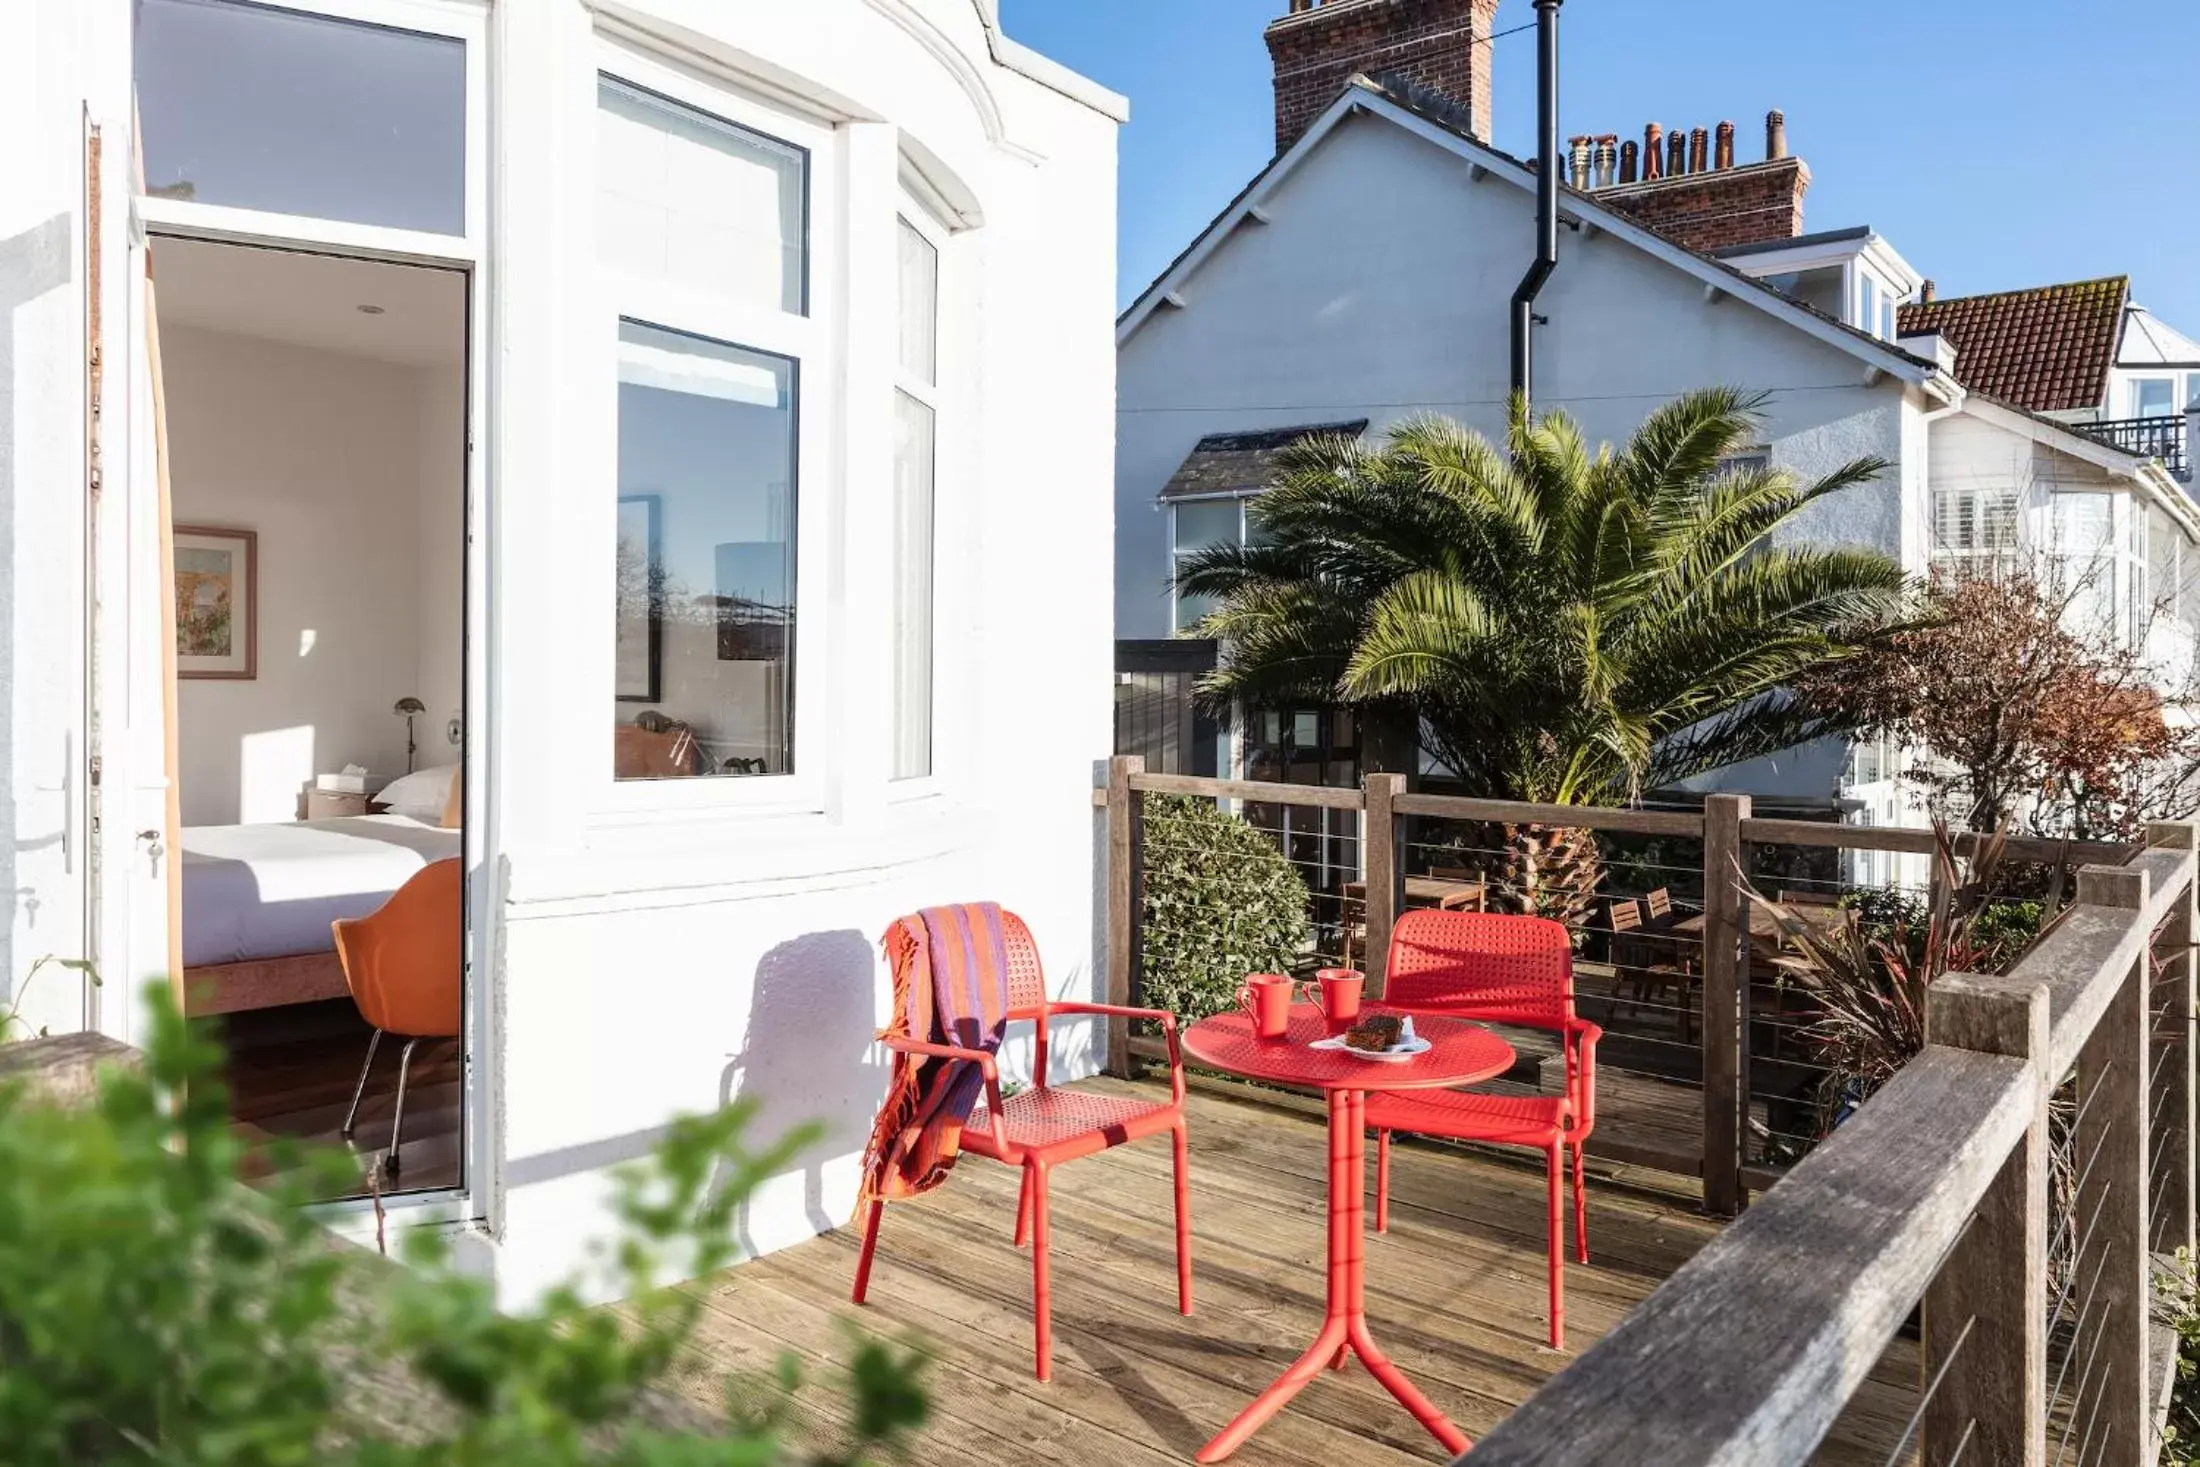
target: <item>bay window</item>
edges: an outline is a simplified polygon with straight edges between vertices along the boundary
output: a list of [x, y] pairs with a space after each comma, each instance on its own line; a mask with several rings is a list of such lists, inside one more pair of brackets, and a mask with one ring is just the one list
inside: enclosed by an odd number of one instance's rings
[[599, 78], [596, 260], [615, 331], [615, 582], [612, 660], [613, 776], [619, 780], [794, 774], [803, 640], [803, 470], [820, 372], [804, 370], [822, 338], [811, 312], [813, 174], [820, 133], [636, 60], [648, 84], [608, 74]]

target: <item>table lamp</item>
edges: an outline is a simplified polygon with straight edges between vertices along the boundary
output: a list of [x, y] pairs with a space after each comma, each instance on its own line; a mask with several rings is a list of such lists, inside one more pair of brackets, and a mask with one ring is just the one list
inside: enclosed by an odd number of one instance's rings
[[406, 696], [399, 699], [394, 706], [393, 713], [405, 718], [407, 727], [407, 758], [406, 773], [414, 772], [417, 747], [414, 737], [414, 718], [426, 712], [424, 703], [415, 696]]

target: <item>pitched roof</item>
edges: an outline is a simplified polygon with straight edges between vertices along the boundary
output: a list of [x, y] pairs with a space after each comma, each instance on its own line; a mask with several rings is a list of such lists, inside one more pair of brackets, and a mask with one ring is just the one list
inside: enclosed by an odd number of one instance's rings
[[[1117, 342], [1120, 347], [1170, 295], [1173, 280], [1203, 263], [1281, 175], [1293, 169], [1352, 108], [1371, 102], [1392, 109], [1392, 119], [1431, 129], [1442, 143], [1469, 157], [1469, 161], [1533, 193], [1534, 166], [1472, 134], [1457, 103], [1443, 94], [1398, 78], [1351, 77], [1333, 106], [1289, 148], [1273, 158], [1117, 317]], [[1591, 222], [1616, 237], [1629, 239], [1706, 280], [1724, 293], [1751, 302], [1872, 363], [1918, 381], [1930, 380], [1936, 364], [1837, 319], [1721, 260], [1688, 247], [1650, 226], [1606, 208], [1593, 196], [1561, 182], [1562, 216]]]
[[1161, 491], [1160, 499], [1169, 500], [1245, 492], [1270, 486], [1284, 449], [1310, 436], [1333, 433], [1356, 438], [1368, 427], [1368, 418], [1354, 420], [1300, 425], [1254, 431], [1214, 434], [1201, 438]]
[[1908, 305], [1898, 311], [1898, 336], [1940, 334], [1956, 349], [1955, 375], [1965, 387], [2040, 413], [2098, 407], [2106, 396], [2108, 373], [2115, 358], [2129, 285], [2128, 276], [2115, 277]]
[[2118, 364], [2125, 367], [2180, 366], [2200, 365], [2200, 342], [2169, 326], [2144, 307], [2135, 303], [2127, 305]]

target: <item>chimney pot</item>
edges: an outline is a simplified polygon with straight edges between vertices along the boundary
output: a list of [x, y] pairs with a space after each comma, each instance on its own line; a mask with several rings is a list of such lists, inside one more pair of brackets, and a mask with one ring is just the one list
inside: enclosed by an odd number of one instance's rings
[[1717, 125], [1716, 138], [1715, 167], [1722, 172], [1734, 168], [1734, 150], [1735, 124], [1729, 120], [1723, 120]]
[[1661, 125], [1651, 121], [1645, 126], [1643, 148], [1643, 171], [1642, 176], [1645, 181], [1659, 179], [1663, 174], [1663, 130]]
[[1666, 174], [1674, 177], [1683, 176], [1687, 171], [1687, 136], [1683, 130], [1676, 128], [1668, 136]]
[[1600, 189], [1612, 187], [1615, 178], [1617, 135], [1602, 135], [1595, 140], [1594, 165], [1596, 187]]
[[1709, 151], [1709, 135], [1707, 129], [1700, 127], [1691, 128], [1688, 143], [1688, 166], [1691, 174], [1708, 171]]
[[1919, 298], [1922, 303], [1932, 303], [1936, 298], [1936, 282], [1929, 278], [1922, 282]]
[[1575, 135], [1569, 139], [1569, 178], [1574, 187], [1585, 192], [1593, 188], [1592, 164], [1595, 139], [1589, 135]]
[[1619, 180], [1620, 185], [1634, 184], [1638, 178], [1639, 156], [1640, 148], [1638, 143], [1631, 139], [1623, 142], [1620, 147]]
[[1777, 108], [1768, 112], [1766, 120], [1766, 161], [1780, 160], [1788, 156], [1788, 149], [1784, 113]]

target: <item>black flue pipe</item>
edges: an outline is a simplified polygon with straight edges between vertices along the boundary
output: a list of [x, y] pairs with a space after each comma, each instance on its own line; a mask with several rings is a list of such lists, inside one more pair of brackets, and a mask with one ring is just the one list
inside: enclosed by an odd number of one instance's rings
[[1536, 255], [1511, 299], [1511, 391], [1525, 403], [1533, 401], [1533, 365], [1532, 334], [1535, 301], [1558, 262], [1558, 205], [1560, 182], [1558, 96], [1558, 12], [1564, 0], [1537, 0], [1538, 115]]

